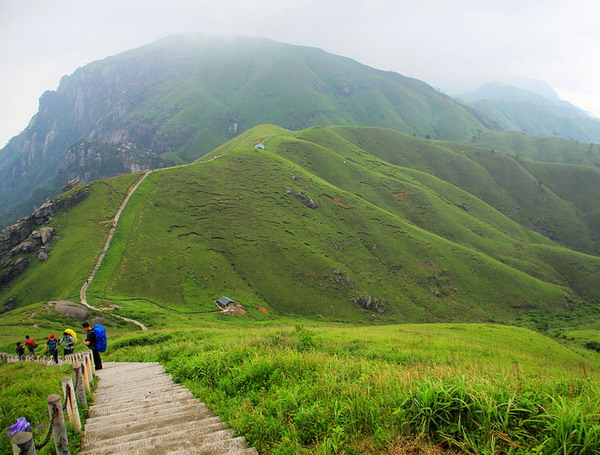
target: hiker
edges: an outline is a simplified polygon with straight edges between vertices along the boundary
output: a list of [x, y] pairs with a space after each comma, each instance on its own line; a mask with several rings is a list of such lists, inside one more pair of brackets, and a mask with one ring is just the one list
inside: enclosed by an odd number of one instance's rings
[[67, 332], [65, 331], [63, 334], [63, 338], [59, 341], [59, 345], [63, 345], [63, 350], [65, 358], [66, 358], [66, 356], [73, 353], [75, 341], [73, 337]]
[[37, 359], [38, 358], [35, 352], [36, 347], [37, 349], [37, 344], [35, 343], [33, 339], [31, 339], [29, 335], [25, 335], [26, 341], [26, 345], [30, 355], [33, 359]]
[[93, 329], [87, 321], [82, 324], [83, 329], [87, 332], [86, 340], [82, 342], [92, 350], [95, 369], [98, 370], [102, 369], [102, 362], [99, 353], [97, 349], [97, 344], [96, 335]]
[[53, 357], [55, 363], [58, 364], [58, 341], [56, 338], [54, 334], [52, 334], [49, 338], [46, 343], [46, 349], [49, 355]]
[[21, 361], [25, 360], [25, 349], [21, 342], [17, 342], [16, 345], [16, 353]]

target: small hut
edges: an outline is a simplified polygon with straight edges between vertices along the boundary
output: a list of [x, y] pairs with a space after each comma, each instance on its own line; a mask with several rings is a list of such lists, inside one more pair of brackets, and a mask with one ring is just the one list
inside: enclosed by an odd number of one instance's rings
[[235, 301], [226, 296], [222, 296], [214, 302], [222, 309], [226, 309], [229, 306], [235, 303]]

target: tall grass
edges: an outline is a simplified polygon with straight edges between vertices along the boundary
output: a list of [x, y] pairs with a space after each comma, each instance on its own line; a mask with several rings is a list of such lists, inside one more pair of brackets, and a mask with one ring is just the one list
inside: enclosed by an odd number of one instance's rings
[[[541, 337], [533, 342], [547, 342], [546, 351], [552, 353], [534, 358], [534, 349], [518, 353], [524, 357], [517, 368], [511, 355], [498, 356], [489, 354], [502, 345], [506, 353], [516, 348], [518, 340], [509, 338], [510, 328], [501, 329], [496, 339], [487, 340], [488, 351], [481, 349], [486, 340], [476, 338], [477, 328], [465, 328], [471, 337], [452, 339], [452, 330], [446, 328], [445, 355], [440, 354], [432, 344], [408, 349], [404, 357], [394, 356], [385, 350], [395, 344], [397, 351], [404, 346], [395, 342], [398, 327], [356, 329], [357, 335], [373, 330], [378, 336], [361, 336], [366, 343], [379, 342], [380, 352], [375, 345], [366, 350], [348, 338], [348, 328], [307, 329], [299, 326], [294, 329], [266, 329], [244, 330], [210, 329], [188, 332], [160, 332], [118, 340], [111, 359], [160, 360], [177, 381], [182, 382], [241, 433], [262, 453], [284, 454], [389, 453], [400, 438], [424, 441], [464, 453], [493, 454], [596, 454], [600, 443], [598, 408], [600, 400], [597, 376], [584, 376], [583, 370], [571, 369], [558, 357], [552, 360], [553, 341]], [[522, 335], [528, 331], [511, 329]]]
[[[62, 396], [61, 379], [71, 374], [70, 366], [63, 366], [59, 367], [42, 365], [35, 362], [23, 362], [11, 364], [0, 364], [0, 430], [3, 434], [0, 438], [0, 453], [6, 454], [11, 453], [11, 443], [5, 429], [14, 423], [20, 417], [24, 417], [33, 427], [32, 431], [35, 443], [41, 443], [48, 430], [49, 420], [46, 396], [53, 394], [58, 394]], [[74, 432], [71, 425], [67, 422], [68, 436], [72, 454], [78, 453], [81, 435]], [[41, 455], [55, 454], [53, 439], [45, 447], [36, 452]]]

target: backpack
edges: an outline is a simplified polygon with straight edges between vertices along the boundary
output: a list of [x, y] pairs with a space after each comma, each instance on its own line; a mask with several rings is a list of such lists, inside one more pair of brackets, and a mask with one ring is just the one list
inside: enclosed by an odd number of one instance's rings
[[77, 336], [75, 331], [71, 329], [65, 329], [64, 332], [68, 333], [73, 339], [76, 344], [77, 341]]
[[99, 352], [105, 352], [107, 347], [107, 340], [105, 328], [100, 324], [96, 324], [93, 328], [96, 338], [96, 350]]
[[47, 341], [48, 350], [49, 350], [53, 351], [57, 349], [58, 341], [55, 339], [51, 339]]

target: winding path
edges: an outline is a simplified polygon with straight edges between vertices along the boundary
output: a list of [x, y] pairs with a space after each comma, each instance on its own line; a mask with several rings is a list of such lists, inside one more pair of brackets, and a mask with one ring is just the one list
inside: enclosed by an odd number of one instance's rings
[[[190, 165], [206, 163], [218, 158], [223, 155], [214, 155], [210, 159], [200, 162], [196, 162], [180, 165], [157, 169], [145, 171], [135, 184], [128, 189], [127, 193], [113, 219], [109, 233], [103, 249], [92, 271], [80, 290], [80, 303], [89, 309], [100, 312], [113, 310], [111, 308], [98, 308], [87, 303], [87, 290], [93, 279], [100, 268], [112, 241], [115, 232], [121, 215], [131, 197], [145, 179], [150, 173], [190, 166]], [[143, 331], [149, 330], [145, 325], [138, 321], [115, 314], [111, 313], [112, 316], [127, 322], [135, 324]]]

